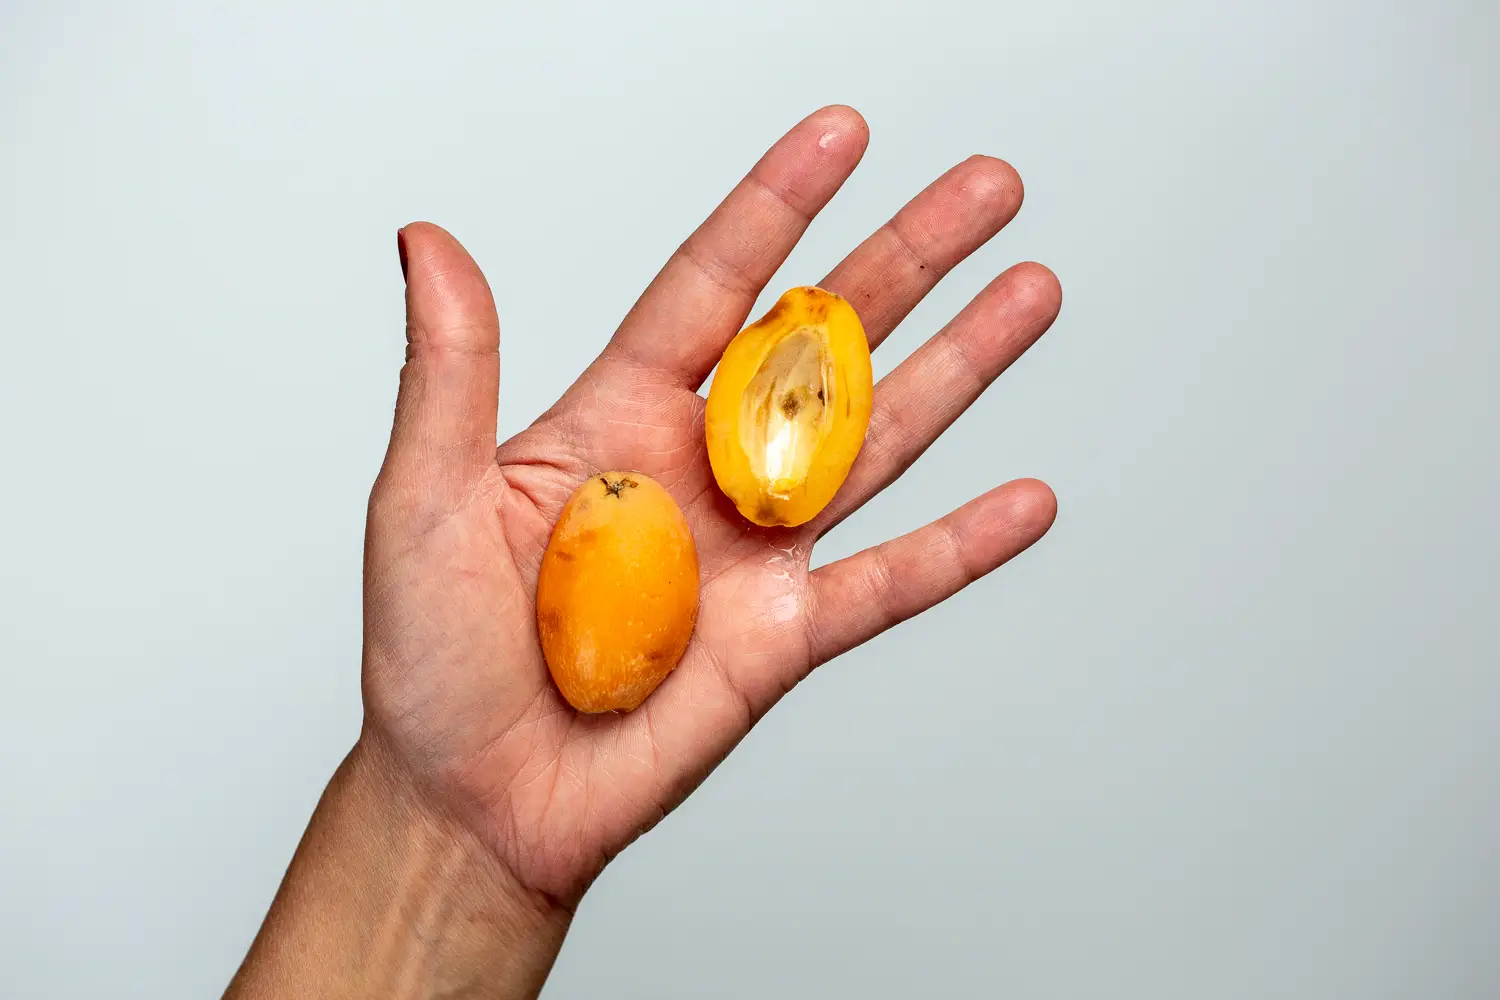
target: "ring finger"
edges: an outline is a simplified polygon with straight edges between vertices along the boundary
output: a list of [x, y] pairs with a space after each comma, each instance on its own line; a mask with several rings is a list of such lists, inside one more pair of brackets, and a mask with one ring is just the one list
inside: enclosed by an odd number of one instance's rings
[[947, 272], [984, 244], [1016, 215], [1024, 195], [1020, 176], [1007, 162], [978, 154], [951, 168], [900, 209], [894, 217], [858, 246], [828, 275], [821, 286], [846, 298], [858, 312], [871, 348], [877, 347]]
[[900, 476], [980, 395], [991, 383], [1050, 327], [1061, 307], [1061, 287], [1055, 275], [1040, 263], [1021, 263], [999, 275], [948, 324], [876, 385], [868, 434], [850, 475], [834, 498], [814, 522], [814, 536], [820, 536]]

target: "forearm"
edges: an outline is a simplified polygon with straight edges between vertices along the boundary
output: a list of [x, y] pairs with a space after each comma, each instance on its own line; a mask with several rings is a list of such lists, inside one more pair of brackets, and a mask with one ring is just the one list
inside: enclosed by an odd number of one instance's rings
[[374, 742], [363, 738], [342, 764], [321, 799], [261, 931], [227, 993], [226, 1000], [304, 997], [334, 998], [536, 997], [561, 945], [571, 915], [518, 885], [506, 870], [465, 828], [426, 805]]

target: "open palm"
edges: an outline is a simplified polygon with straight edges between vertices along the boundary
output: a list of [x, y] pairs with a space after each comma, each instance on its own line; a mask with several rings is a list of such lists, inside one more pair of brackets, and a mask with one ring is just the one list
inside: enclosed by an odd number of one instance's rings
[[[367, 724], [489, 846], [523, 885], [565, 903], [576, 900], [606, 862], [681, 800], [772, 705], [814, 667], [950, 595], [1030, 545], [1049, 528], [1056, 509], [1048, 487], [1029, 479], [1000, 486], [918, 531], [810, 572], [815, 539], [897, 477], [1051, 323], [1061, 303], [1057, 280], [1040, 264], [1020, 264], [1000, 275], [949, 324], [877, 385], [867, 443], [840, 493], [820, 516], [800, 528], [760, 528], [748, 523], [716, 488], [706, 455], [700, 385], [805, 227], [855, 167], [866, 146], [867, 127], [854, 110], [837, 106], [814, 113], [781, 138], [665, 266], [598, 357], [551, 411], [495, 450], [499, 371], [497, 318], [485, 278], [457, 241], [436, 226], [416, 223], [402, 231], [409, 341], [390, 449], [372, 496], [367, 543], [365, 689]], [[656, 478], [683, 508], [698, 548], [703, 588], [697, 629], [680, 665], [637, 711], [623, 715], [581, 716], [553, 687], [537, 641], [533, 593], [548, 534], [567, 497], [590, 474], [635, 469]], [[973, 156], [934, 182], [818, 283], [853, 303], [875, 348], [943, 274], [1002, 228], [1021, 205], [1021, 180], [1000, 160]]]

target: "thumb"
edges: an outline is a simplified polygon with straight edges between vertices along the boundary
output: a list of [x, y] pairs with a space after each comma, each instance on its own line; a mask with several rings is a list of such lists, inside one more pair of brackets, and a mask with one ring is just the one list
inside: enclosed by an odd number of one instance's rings
[[441, 227], [418, 221], [398, 231], [398, 249], [406, 282], [407, 361], [402, 369], [393, 429], [382, 478], [393, 477], [429, 503], [441, 504], [461, 498], [479, 473], [494, 461], [498, 404], [499, 330], [494, 300], [483, 273], [460, 243]]

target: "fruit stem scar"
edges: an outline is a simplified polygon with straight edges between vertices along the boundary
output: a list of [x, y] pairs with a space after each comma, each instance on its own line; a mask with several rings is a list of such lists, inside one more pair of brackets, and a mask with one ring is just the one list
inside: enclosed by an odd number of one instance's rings
[[627, 477], [624, 477], [612, 483], [605, 477], [600, 477], [601, 482], [605, 487], [608, 495], [619, 498], [624, 488], [634, 488], [638, 485], [636, 481]]

